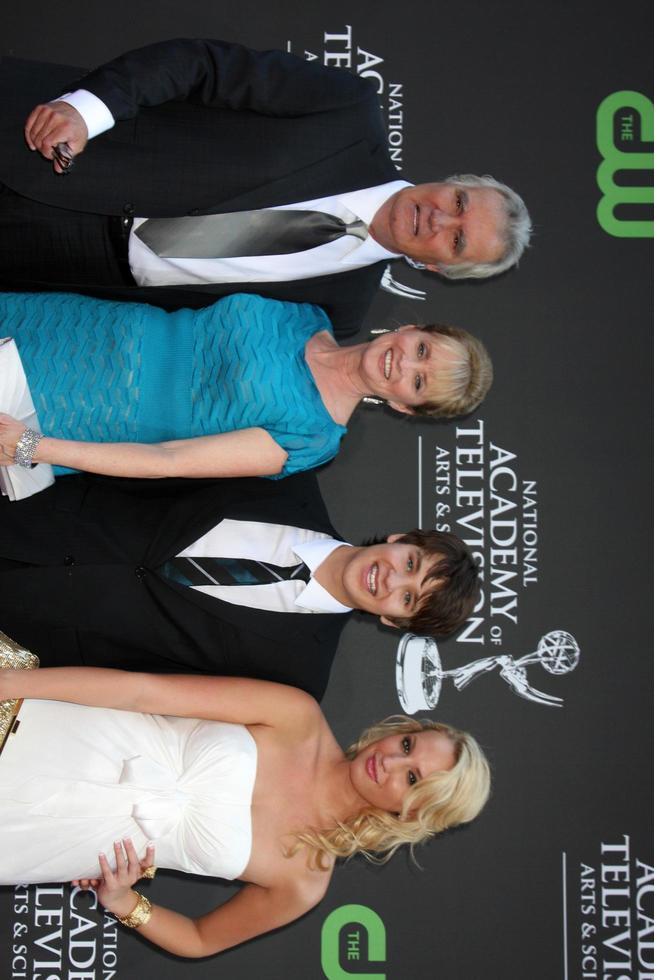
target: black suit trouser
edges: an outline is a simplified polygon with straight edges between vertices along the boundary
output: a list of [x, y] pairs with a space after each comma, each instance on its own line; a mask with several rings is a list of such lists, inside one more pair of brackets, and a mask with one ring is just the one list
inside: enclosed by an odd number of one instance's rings
[[[4, 288], [27, 289], [35, 281], [52, 283], [57, 290], [84, 285], [111, 286], [135, 285], [127, 261], [127, 237], [122, 230], [121, 219], [58, 208], [29, 199], [0, 184], [0, 275]], [[64, 176], [55, 179], [69, 179]]]

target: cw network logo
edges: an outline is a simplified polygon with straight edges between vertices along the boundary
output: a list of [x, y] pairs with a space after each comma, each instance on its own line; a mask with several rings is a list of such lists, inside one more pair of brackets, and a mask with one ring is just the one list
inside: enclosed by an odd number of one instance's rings
[[[321, 963], [324, 976], [329, 980], [346, 980], [355, 976], [359, 980], [387, 980], [384, 966], [386, 958], [386, 932], [384, 924], [380, 916], [367, 906], [356, 904], [348, 904], [337, 908], [329, 914], [323, 924], [321, 935]], [[370, 972], [361, 972], [362, 961], [364, 968], [367, 963]], [[351, 965], [355, 970], [347, 969]], [[380, 966], [384, 972], [378, 972]], [[348, 965], [342, 966], [342, 961]]]
[[[615, 237], [632, 238], [643, 238], [654, 237], [654, 220], [616, 216], [615, 209], [620, 205], [642, 206], [654, 204], [654, 121], [654, 105], [650, 99], [636, 91], [622, 90], [607, 96], [598, 107], [596, 119], [596, 137], [597, 147], [603, 159], [597, 171], [597, 182], [603, 195], [598, 204], [597, 213], [598, 222], [605, 232]], [[616, 174], [622, 174], [622, 180], [628, 171], [651, 171], [653, 181], [643, 186], [616, 182]], [[631, 148], [635, 145], [650, 144], [652, 151], [646, 152]], [[640, 134], [638, 139], [636, 125], [639, 121]]]

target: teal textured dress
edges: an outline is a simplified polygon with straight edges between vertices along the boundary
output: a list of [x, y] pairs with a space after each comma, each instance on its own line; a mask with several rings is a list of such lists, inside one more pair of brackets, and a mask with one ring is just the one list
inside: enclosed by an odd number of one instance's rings
[[[1, 336], [13, 336], [21, 356], [43, 433], [62, 438], [102, 442], [154, 442], [208, 435], [261, 426], [289, 455], [280, 477], [321, 465], [336, 455], [345, 428], [334, 421], [325, 407], [303, 354], [311, 335], [332, 328], [322, 309], [309, 305], [275, 301], [248, 294], [233, 294], [204, 309], [167, 312], [144, 304], [111, 302], [70, 294], [0, 294]], [[73, 472], [57, 466], [54, 473]]]

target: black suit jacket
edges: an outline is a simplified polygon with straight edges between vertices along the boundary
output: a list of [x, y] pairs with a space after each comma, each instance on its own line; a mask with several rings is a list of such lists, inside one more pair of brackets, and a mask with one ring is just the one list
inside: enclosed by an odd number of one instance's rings
[[157, 568], [225, 518], [288, 524], [337, 535], [331, 526], [313, 474], [300, 474], [281, 481], [250, 480], [194, 481], [111, 481], [81, 475], [61, 478], [50, 489], [18, 503], [0, 499], [0, 622], [6, 632], [38, 653], [43, 664], [85, 664], [164, 672], [197, 672], [259, 677], [299, 686], [319, 698], [323, 695], [340, 633], [349, 616], [338, 614], [276, 613], [230, 604], [174, 583], [159, 574]]
[[[239, 211], [296, 202], [376, 185], [398, 178], [387, 151], [386, 135], [374, 82], [278, 51], [257, 52], [227, 42], [176, 40], [153, 45], [125, 55], [74, 81], [75, 69], [12, 61], [4, 63], [0, 84], [6, 147], [0, 162], [0, 179], [23, 196], [59, 207], [110, 215], [168, 216]], [[107, 105], [118, 122], [114, 129], [91, 142], [68, 179], [58, 178], [44, 161], [25, 151], [21, 132], [27, 113], [37, 103], [78, 85], [94, 93]], [[340, 336], [356, 331], [378, 286], [385, 262], [365, 268], [291, 283], [250, 283], [244, 289], [280, 299], [316, 302], [325, 308]], [[240, 284], [213, 284], [204, 286], [111, 290], [113, 296], [145, 300], [170, 308], [206, 305], [212, 297], [243, 289]]]

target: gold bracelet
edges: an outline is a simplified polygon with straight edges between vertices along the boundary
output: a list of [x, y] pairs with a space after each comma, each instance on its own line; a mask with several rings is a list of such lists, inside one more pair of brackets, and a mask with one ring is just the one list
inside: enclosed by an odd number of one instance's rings
[[124, 917], [116, 916], [120, 923], [130, 928], [138, 928], [148, 923], [152, 914], [152, 906], [148, 898], [135, 891], [137, 898], [137, 902], [134, 908], [130, 914]]
[[144, 879], [154, 879], [156, 874], [157, 868], [154, 864], [142, 869], [141, 877]]

